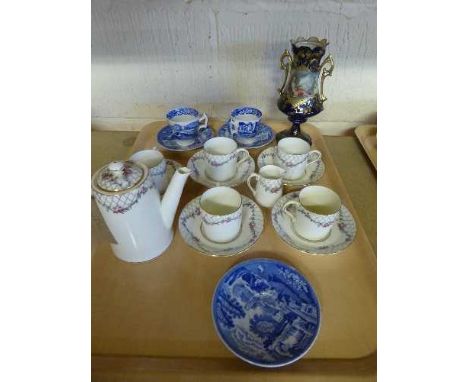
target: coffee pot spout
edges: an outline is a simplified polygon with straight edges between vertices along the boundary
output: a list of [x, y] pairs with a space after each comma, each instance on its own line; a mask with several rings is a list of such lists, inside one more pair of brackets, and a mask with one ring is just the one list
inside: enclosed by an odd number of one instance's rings
[[171, 228], [180, 199], [182, 192], [189, 175], [190, 175], [191, 171], [188, 167], [181, 167], [175, 172], [167, 188], [162, 200], [161, 205], [162, 216], [164, 225], [169, 229]]

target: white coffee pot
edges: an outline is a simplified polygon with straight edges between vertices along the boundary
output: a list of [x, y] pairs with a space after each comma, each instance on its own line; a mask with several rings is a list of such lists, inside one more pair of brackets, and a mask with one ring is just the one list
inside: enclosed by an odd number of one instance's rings
[[161, 201], [159, 191], [155, 188], [147, 167], [143, 164], [130, 161], [115, 161], [101, 168], [92, 177], [92, 190], [99, 209], [106, 223], [116, 242], [111, 244], [114, 254], [122, 260], [129, 262], [142, 262], [155, 258], [165, 251], [171, 243], [173, 236], [172, 225], [177, 207], [186, 181], [191, 171], [186, 167], [179, 168], [174, 174]]

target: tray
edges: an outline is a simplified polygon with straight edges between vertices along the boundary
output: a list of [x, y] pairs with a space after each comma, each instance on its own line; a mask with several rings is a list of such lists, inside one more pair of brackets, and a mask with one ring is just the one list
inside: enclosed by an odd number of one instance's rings
[[355, 128], [355, 133], [359, 141], [363, 147], [367, 155], [371, 161], [375, 169], [377, 170], [377, 125], [362, 125]]
[[[242, 255], [226, 258], [208, 257], [194, 251], [185, 244], [176, 229], [179, 213], [184, 205], [206, 189], [189, 178], [184, 190], [174, 224], [175, 231], [174, 240], [167, 251], [152, 261], [141, 264], [131, 264], [120, 261], [113, 255], [109, 244], [98, 242], [92, 261], [92, 358], [93, 380], [144, 380], [150, 376], [164, 377], [164, 380], [177, 380], [183, 376], [216, 380], [242, 376], [243, 380], [258, 380], [266, 376], [283, 378], [290, 373], [307, 376], [327, 376], [344, 377], [352, 375], [371, 380], [375, 379], [376, 347], [376, 259], [323, 139], [315, 127], [308, 125], [306, 129], [312, 136], [315, 148], [320, 149], [327, 170], [319, 183], [333, 188], [353, 214], [358, 227], [355, 241], [339, 255], [326, 257], [302, 254], [284, 243], [271, 226], [270, 210], [263, 209], [266, 224], [263, 234], [255, 245]], [[322, 326], [315, 345], [301, 361], [282, 369], [266, 371], [244, 363], [229, 352], [217, 337], [211, 319], [211, 298], [217, 281], [231, 267], [241, 261], [255, 257], [277, 258], [294, 266], [308, 278], [319, 296], [322, 312]], [[138, 136], [131, 152], [154, 146], [154, 136], [165, 122], [155, 122], [144, 127]], [[162, 150], [166, 158], [173, 159], [185, 164], [193, 152], [171, 152]], [[289, 126], [287, 122], [266, 121], [276, 132]], [[236, 188], [242, 193], [251, 197], [250, 192], [244, 184]], [[223, 124], [222, 120], [209, 120], [216, 130]], [[248, 150], [255, 159], [263, 149]]]

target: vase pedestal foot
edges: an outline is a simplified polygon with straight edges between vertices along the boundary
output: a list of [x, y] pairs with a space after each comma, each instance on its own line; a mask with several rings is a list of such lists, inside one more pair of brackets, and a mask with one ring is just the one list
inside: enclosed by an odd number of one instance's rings
[[312, 145], [312, 141], [310, 135], [301, 131], [300, 124], [306, 121], [306, 119], [303, 120], [299, 121], [296, 121], [298, 120], [293, 121], [292, 120], [293, 124], [290, 129], [284, 130], [276, 134], [276, 140], [278, 143], [281, 139], [289, 137], [296, 137], [304, 140], [310, 144], [311, 145]]

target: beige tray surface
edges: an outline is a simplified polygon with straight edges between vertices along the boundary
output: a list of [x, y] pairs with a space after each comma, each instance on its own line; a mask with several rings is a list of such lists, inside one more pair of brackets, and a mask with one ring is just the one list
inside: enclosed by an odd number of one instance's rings
[[[141, 357], [151, 357], [146, 366], [161, 370], [177, 366], [182, 374], [186, 367], [189, 373], [206, 368], [220, 370], [231, 365], [248, 369], [228, 351], [217, 337], [211, 318], [211, 298], [217, 281], [232, 266], [247, 259], [262, 257], [279, 259], [294, 266], [309, 279], [318, 295], [322, 311], [321, 329], [314, 347], [297, 365], [290, 366], [295, 370], [307, 370], [320, 359], [341, 359], [341, 364], [348, 365], [347, 360], [360, 358], [362, 371], [374, 368], [376, 345], [376, 259], [322, 137], [316, 128], [310, 125], [305, 129], [313, 138], [314, 146], [322, 152], [327, 171], [319, 183], [333, 188], [353, 214], [358, 228], [355, 240], [345, 251], [335, 256], [316, 256], [303, 254], [284, 243], [275, 232], [271, 224], [270, 210], [264, 209], [265, 229], [257, 243], [242, 255], [225, 258], [208, 257], [193, 250], [185, 244], [176, 229], [173, 242], [167, 251], [154, 260], [140, 264], [131, 264], [120, 261], [113, 254], [108, 244], [100, 242], [92, 259], [92, 339], [93, 369], [97, 372], [108, 367], [114, 370], [124, 363], [140, 371]], [[131, 152], [155, 146], [155, 133], [163, 126], [164, 122], [155, 122], [142, 129]], [[180, 212], [184, 205], [207, 189], [189, 179], [185, 188], [174, 224], [176, 228]], [[185, 164], [194, 152], [172, 152], [163, 150], [165, 157]], [[288, 127], [287, 123], [266, 120], [277, 132]], [[252, 198], [244, 183], [236, 189]], [[221, 126], [222, 120], [209, 120], [215, 130]], [[249, 151], [255, 159], [264, 148]]]
[[377, 125], [362, 125], [355, 128], [355, 133], [369, 158], [377, 171]]

